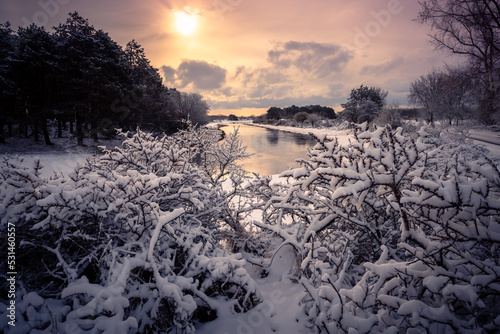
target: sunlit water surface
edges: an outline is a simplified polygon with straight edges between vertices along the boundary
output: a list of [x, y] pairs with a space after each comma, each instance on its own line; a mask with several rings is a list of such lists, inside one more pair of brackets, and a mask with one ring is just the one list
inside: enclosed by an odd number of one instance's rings
[[243, 166], [245, 170], [258, 173], [261, 175], [269, 175], [278, 174], [286, 170], [290, 167], [294, 168], [299, 166], [294, 160], [301, 158], [307, 158], [307, 149], [313, 147], [316, 142], [313, 138], [307, 135], [267, 129], [255, 126], [243, 124], [227, 125], [221, 129], [227, 133], [233, 132], [235, 128], [239, 128], [239, 136], [245, 146], [247, 146], [247, 152], [253, 154], [251, 157], [243, 161]]

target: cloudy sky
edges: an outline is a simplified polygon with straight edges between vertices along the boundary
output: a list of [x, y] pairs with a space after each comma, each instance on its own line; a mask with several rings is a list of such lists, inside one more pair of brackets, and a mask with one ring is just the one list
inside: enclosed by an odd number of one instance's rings
[[346, 101], [351, 89], [364, 85], [380, 87], [388, 91], [388, 102], [405, 106], [410, 83], [430, 70], [449, 64], [457, 64], [457, 59], [434, 50], [427, 37], [428, 28], [413, 21], [419, 12], [420, 6], [416, 0], [150, 0], [0, 0], [0, 22], [10, 21], [14, 28], [34, 23], [50, 28], [66, 20], [68, 12], [76, 11], [98, 29], [103, 29], [122, 46], [133, 39], [143, 46], [153, 66], [159, 69], [166, 85], [183, 91], [201, 93], [208, 101], [212, 114], [260, 115], [270, 107], [317, 104], [331, 106], [337, 111], [341, 110], [340, 104]]

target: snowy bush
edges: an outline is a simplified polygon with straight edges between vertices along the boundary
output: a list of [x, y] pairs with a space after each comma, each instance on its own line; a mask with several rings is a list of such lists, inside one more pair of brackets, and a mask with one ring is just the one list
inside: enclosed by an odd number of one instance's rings
[[135, 135], [121, 134], [127, 137], [121, 146], [111, 150], [103, 149], [103, 155], [88, 160], [86, 164], [78, 167], [69, 176], [40, 181], [36, 170], [32, 173], [12, 163], [6, 163], [1, 175], [7, 179], [19, 175], [20, 180], [2, 187], [2, 203], [18, 203], [27, 217], [4, 207], [12, 217], [21, 217], [26, 221], [30, 220], [32, 233], [23, 238], [20, 245], [39, 252], [35, 259], [43, 259], [43, 274], [21, 277], [30, 285], [37, 281], [66, 302], [72, 308], [58, 326], [72, 332], [85, 331], [104, 333], [145, 332], [158, 332], [170, 329], [187, 333], [193, 332], [195, 322], [213, 320], [225, 301], [229, 302], [234, 312], [246, 311], [257, 304], [261, 297], [255, 284], [243, 267], [245, 263], [240, 254], [228, 254], [219, 247], [219, 236], [216, 232], [220, 226], [221, 209], [225, 204], [225, 198], [220, 185], [211, 181], [204, 172], [191, 162], [190, 148], [179, 146], [177, 139], [165, 136], [160, 139], [139, 130]]
[[41, 209], [36, 205], [36, 201], [42, 196], [37, 189], [46, 182], [40, 175], [40, 169], [43, 167], [39, 160], [35, 160], [34, 164], [31, 169], [23, 165], [23, 159], [19, 157], [11, 159], [4, 157], [0, 167], [0, 220], [2, 229], [6, 227], [8, 222], [18, 226], [23, 225], [33, 219], [38, 219], [42, 214]]
[[335, 140], [317, 137], [318, 143], [310, 152], [310, 159], [301, 161], [302, 167], [281, 174], [295, 180], [287, 192], [274, 196], [267, 204], [263, 222], [257, 225], [280, 236], [285, 244], [292, 245], [295, 250], [300, 281], [307, 291], [303, 301], [304, 309], [316, 331], [328, 333], [446, 332], [493, 332], [500, 324], [500, 224], [500, 167], [485, 158], [476, 162], [463, 159], [459, 155], [449, 156], [445, 169], [438, 159], [444, 155], [425, 142], [426, 132], [421, 130], [416, 140], [404, 135], [401, 129], [380, 128], [370, 133], [360, 128], [349, 146], [342, 146]]

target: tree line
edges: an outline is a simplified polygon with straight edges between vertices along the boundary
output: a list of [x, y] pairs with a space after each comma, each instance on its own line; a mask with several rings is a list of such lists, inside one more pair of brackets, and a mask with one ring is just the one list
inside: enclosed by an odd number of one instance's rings
[[266, 114], [260, 116], [255, 119], [254, 122], [261, 123], [268, 121], [276, 121], [281, 119], [292, 120], [302, 123], [306, 121], [306, 120], [313, 124], [318, 121], [322, 119], [333, 119], [337, 118], [337, 114], [335, 112], [333, 108], [325, 106], [317, 105], [313, 105], [301, 106], [291, 105], [293, 106], [281, 108], [277, 107], [271, 107], [267, 110]]
[[53, 28], [52, 33], [34, 24], [27, 27], [19, 27], [17, 31], [12, 30], [9, 21], [0, 25], [0, 141], [4, 142], [6, 137], [15, 136], [33, 137], [36, 141], [42, 135], [46, 144], [51, 144], [48, 121], [57, 120], [57, 136], [61, 138], [64, 130], [76, 136], [79, 145], [84, 145], [84, 138], [91, 138], [96, 142], [100, 136], [109, 137], [115, 135], [115, 128], [134, 129], [138, 126], [154, 131], [170, 133], [183, 126], [183, 120], [188, 119], [196, 123], [205, 123], [209, 107], [201, 95], [184, 93], [164, 86], [158, 70], [152, 66], [140, 44], [133, 40], [123, 47], [114, 41], [106, 32], [95, 28], [75, 11], [69, 15], [66, 21]]

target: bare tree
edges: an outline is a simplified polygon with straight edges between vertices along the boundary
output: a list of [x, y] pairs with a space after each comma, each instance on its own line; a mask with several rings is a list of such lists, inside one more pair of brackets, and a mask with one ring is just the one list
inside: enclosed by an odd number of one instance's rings
[[408, 97], [410, 103], [423, 107], [426, 116], [426, 120], [432, 125], [436, 119], [446, 119], [451, 125], [453, 120], [457, 121], [465, 117], [468, 111], [471, 110], [474, 103], [472, 98], [473, 88], [473, 83], [468, 75], [468, 71], [462, 68], [457, 68], [447, 67], [446, 70], [434, 70], [414, 81], [410, 87], [410, 93]]
[[401, 114], [402, 108], [395, 104], [393, 104], [388, 106], [384, 106], [379, 112], [377, 116], [374, 120], [373, 123], [379, 126], [383, 127], [388, 125], [394, 129], [403, 125], [402, 120], [402, 116]]
[[499, 86], [500, 38], [500, 2], [496, 0], [424, 0], [419, 2], [421, 9], [417, 21], [423, 24], [429, 24], [432, 29], [430, 36], [433, 43], [437, 48], [468, 57], [475, 70], [480, 76], [482, 85], [481, 98], [481, 110], [480, 119], [487, 123], [492, 123], [494, 114], [499, 111], [498, 96], [500, 91]]
[[314, 128], [316, 123], [318, 123], [322, 118], [321, 116], [316, 113], [313, 113], [308, 115], [308, 121], [312, 124], [310, 125]]
[[175, 113], [179, 119], [190, 120], [195, 124], [201, 124], [206, 123], [208, 110], [210, 109], [206, 101], [204, 100], [202, 95], [197, 93], [190, 93], [180, 92], [176, 90], [169, 90], [169, 100], [171, 107], [175, 108]]
[[472, 76], [470, 68], [454, 67], [448, 67], [447, 65], [445, 72], [445, 79], [446, 83], [444, 100], [441, 117], [446, 119], [449, 123], [451, 125], [454, 119], [458, 125], [459, 120], [470, 117], [473, 110], [477, 109], [477, 106], [475, 86], [477, 82]]
[[433, 124], [438, 113], [440, 102], [440, 98], [443, 94], [442, 89], [445, 79], [444, 75], [436, 70], [434, 70], [414, 81], [410, 86], [410, 92], [408, 99], [411, 104], [417, 105], [423, 107], [426, 116], [426, 120], [431, 124]]

